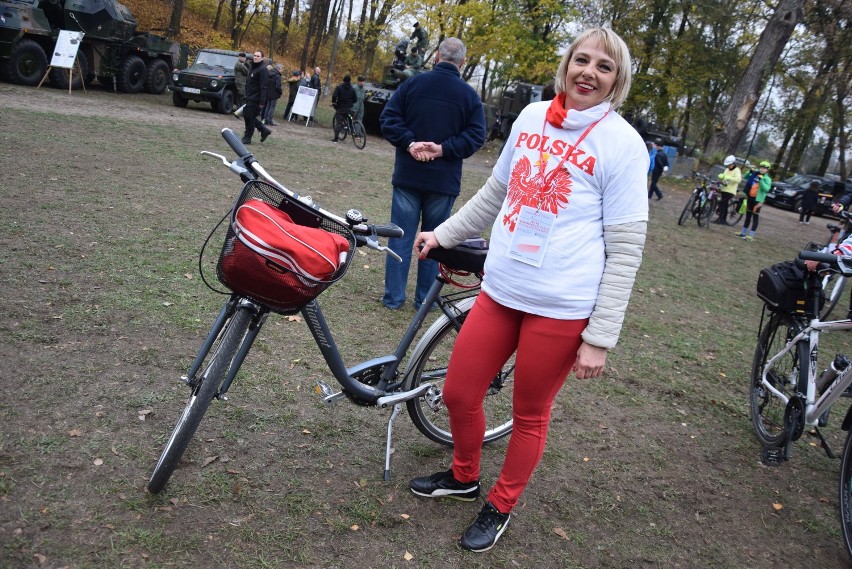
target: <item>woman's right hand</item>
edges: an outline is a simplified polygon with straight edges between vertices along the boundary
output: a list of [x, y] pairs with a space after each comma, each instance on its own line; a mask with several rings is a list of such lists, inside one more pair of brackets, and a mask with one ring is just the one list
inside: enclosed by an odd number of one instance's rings
[[433, 232], [420, 232], [416, 238], [414, 244], [414, 251], [418, 256], [418, 260], [424, 260], [429, 251], [430, 250], [436, 247], [440, 247], [440, 243], [437, 240]]

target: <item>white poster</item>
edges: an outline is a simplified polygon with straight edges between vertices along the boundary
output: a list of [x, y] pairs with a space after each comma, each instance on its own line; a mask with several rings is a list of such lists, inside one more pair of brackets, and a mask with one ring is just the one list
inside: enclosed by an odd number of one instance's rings
[[304, 86], [300, 86], [298, 90], [297, 95], [290, 113], [306, 117], [313, 117], [314, 113], [315, 103], [319, 90]]
[[72, 69], [81, 43], [84, 36], [84, 32], [61, 30], [59, 34], [50, 64], [50, 66], [59, 68]]

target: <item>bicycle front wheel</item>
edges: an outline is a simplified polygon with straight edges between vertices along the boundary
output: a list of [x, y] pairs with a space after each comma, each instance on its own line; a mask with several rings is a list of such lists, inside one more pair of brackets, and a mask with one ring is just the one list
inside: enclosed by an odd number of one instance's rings
[[366, 132], [363, 124], [359, 121], [355, 121], [353, 124], [353, 130], [352, 134], [353, 142], [356, 148], [361, 149], [365, 148], [366, 142]]
[[820, 320], [828, 320], [829, 315], [837, 305], [843, 294], [846, 282], [846, 278], [837, 274], [831, 274], [824, 278], [822, 283], [825, 296], [825, 304], [820, 315]]
[[161, 492], [182, 457], [210, 404], [219, 391], [220, 387], [249, 328], [253, 315], [252, 311], [247, 307], [239, 307], [228, 323], [226, 323], [219, 337], [218, 344], [211, 349], [212, 354], [203, 373], [196, 379], [196, 383], [193, 387], [188, 401], [164, 448], [147, 485], [148, 491], [153, 494]]
[[[450, 356], [458, 331], [454, 323], [443, 314], [426, 332], [414, 351], [406, 373], [405, 390], [413, 389], [428, 381], [433, 387], [425, 395], [407, 402], [407, 409], [413, 423], [425, 436], [434, 441], [449, 446], [453, 444], [448, 414], [441, 398]], [[484, 443], [495, 441], [511, 433], [513, 427], [512, 402], [514, 387], [514, 365], [515, 359], [513, 355], [491, 382], [483, 402], [486, 421]], [[461, 300], [456, 306], [462, 314], [457, 319], [463, 323], [476, 297]]]
[[841, 466], [839, 487], [840, 520], [844, 541], [848, 555], [852, 558], [852, 430], [847, 435], [841, 459]]
[[709, 226], [710, 219], [717, 206], [717, 199], [714, 195], [712, 199], [706, 200], [702, 207], [701, 207], [697, 221], [700, 227], [705, 227]]
[[731, 199], [729, 203], [728, 213], [726, 219], [722, 221], [724, 221], [730, 226], [738, 225], [741, 221], [744, 214], [739, 211], [742, 200]]
[[692, 215], [696, 200], [697, 196], [695, 192], [691, 193], [681, 214], [678, 221], [678, 225], [683, 226], [686, 222]]
[[798, 334], [802, 328], [800, 323], [790, 315], [773, 312], [760, 334], [753, 362], [750, 386], [750, 411], [756, 435], [763, 444], [769, 446], [778, 446], [784, 442], [784, 419], [787, 402], [768, 388], [761, 380], [765, 369], [767, 383], [788, 399], [798, 392], [805, 393], [808, 379], [809, 346], [807, 340], [801, 340], [781, 357], [770, 365], [766, 363], [782, 351], [790, 340]]

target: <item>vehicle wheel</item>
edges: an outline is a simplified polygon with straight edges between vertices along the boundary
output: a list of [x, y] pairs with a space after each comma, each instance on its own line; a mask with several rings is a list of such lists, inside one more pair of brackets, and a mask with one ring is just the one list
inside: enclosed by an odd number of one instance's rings
[[218, 392], [221, 384], [226, 375], [251, 323], [253, 315], [250, 308], [242, 307], [237, 309], [230, 321], [224, 327], [219, 337], [218, 345], [214, 344], [210, 352], [212, 354], [203, 373], [199, 376], [188, 401], [164, 448], [147, 485], [149, 492], [156, 493], [161, 491], [177, 466], [211, 402]]
[[[458, 331], [454, 322], [442, 315], [430, 327], [418, 343], [406, 368], [404, 390], [414, 389], [423, 383], [431, 383], [434, 388], [423, 396], [407, 401], [407, 410], [415, 426], [428, 438], [441, 444], [452, 446], [449, 417], [442, 399], [442, 391], [450, 356]], [[514, 355], [494, 379], [483, 402], [486, 419], [485, 443], [491, 442], [510, 434], [513, 426], [512, 406], [514, 375]], [[456, 303], [460, 314], [458, 319], [463, 322], [476, 297], [470, 297]]]
[[708, 227], [711, 218], [717, 207], [717, 199], [715, 196], [709, 200], [706, 200], [702, 207], [701, 207], [697, 221], [700, 227]]
[[143, 60], [139, 56], [133, 55], [129, 55], [121, 62], [119, 71], [117, 77], [118, 89], [123, 92], [136, 94], [140, 92], [144, 87], [146, 74], [146, 66]]
[[170, 81], [170, 68], [167, 62], [161, 59], [155, 58], [148, 62], [144, 85], [144, 90], [149, 93], [158, 95], [164, 93]]
[[[82, 77], [76, 65], [73, 70], [73, 79], [71, 88], [75, 90], [82, 88], [84, 85], [84, 78], [89, 75], [89, 69], [88, 60], [81, 49], [77, 55], [77, 60], [82, 71]], [[49, 75], [51, 85], [57, 88], [67, 90], [69, 86], [69, 70], [62, 68], [51, 68]]]
[[[773, 313], [759, 336], [752, 367], [750, 387], [750, 411], [756, 435], [763, 444], [769, 446], [778, 446], [784, 442], [784, 421], [786, 402], [769, 390], [762, 382], [762, 376], [767, 360], [777, 355], [790, 339], [801, 331], [801, 324], [792, 317], [785, 314]], [[808, 370], [808, 342], [803, 340], [782, 357], [778, 359], [766, 373], [767, 380], [771, 386], [788, 398], [797, 392], [806, 393]]]
[[796, 213], [801, 213], [802, 205], [801, 206], [802, 201], [801, 197], [794, 199], [794, 201], [792, 210]]
[[218, 100], [218, 104], [216, 108], [217, 112], [223, 114], [227, 114], [234, 110], [234, 96], [233, 92], [229, 89], [224, 89], [222, 97]]
[[333, 120], [333, 130], [338, 133], [337, 136], [339, 141], [343, 142], [346, 138], [348, 132], [346, 126], [346, 119], [340, 116], [335, 113]]
[[178, 92], [172, 92], [173, 105], [177, 107], [183, 108], [187, 107], [189, 100], [185, 98]]
[[852, 556], [852, 429], [847, 435], [841, 459], [841, 468], [839, 484], [839, 499], [841, 524], [844, 541], [848, 555]]
[[820, 320], [827, 320], [830, 314], [837, 305], [843, 294], [847, 278], [837, 274], [831, 274], [823, 279], [823, 289], [825, 296], [825, 304], [820, 315]]
[[732, 226], [739, 224], [743, 218], [743, 214], [739, 212], [741, 200], [731, 200], [729, 204], [728, 213], [726, 220], [727, 225]]
[[353, 131], [352, 136], [355, 147], [359, 149], [363, 149], [366, 145], [366, 133], [365, 129], [363, 125], [360, 121], [354, 121], [353, 126]]
[[677, 224], [683, 226], [686, 222], [692, 215], [693, 210], [695, 202], [697, 197], [695, 192], [691, 193], [683, 210], [680, 216]]
[[5, 75], [11, 82], [29, 86], [37, 86], [44, 76], [47, 68], [47, 57], [41, 46], [33, 40], [23, 39], [15, 45], [5, 63]]

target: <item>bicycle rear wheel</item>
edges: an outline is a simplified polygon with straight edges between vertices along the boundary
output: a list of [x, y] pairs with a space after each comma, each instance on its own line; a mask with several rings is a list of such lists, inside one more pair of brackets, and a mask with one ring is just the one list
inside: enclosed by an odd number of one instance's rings
[[[766, 387], [762, 382], [762, 375], [768, 361], [779, 353], [791, 339], [801, 331], [802, 325], [790, 315], [773, 312], [760, 334], [753, 361], [750, 386], [750, 411], [756, 435], [763, 444], [769, 446], [780, 446], [784, 441], [784, 419], [786, 408], [786, 402]], [[805, 393], [808, 379], [809, 346], [807, 340], [801, 340], [766, 370], [766, 378], [771, 386], [789, 399], [797, 392]]]
[[339, 141], [343, 142], [346, 138], [348, 131], [348, 127], [346, 118], [335, 114], [333, 121], [333, 128], [337, 135]]
[[848, 555], [852, 558], [852, 429], [847, 434], [841, 459], [841, 467], [839, 483], [839, 494], [840, 516], [841, 525], [844, 541]]
[[355, 147], [359, 149], [363, 149], [366, 144], [366, 133], [365, 129], [363, 125], [360, 121], [354, 121], [353, 125], [353, 129], [352, 136]]
[[820, 320], [828, 320], [829, 316], [840, 300], [844, 291], [846, 282], [846, 278], [838, 274], [831, 274], [824, 278], [822, 284], [825, 295], [825, 304], [820, 315]]
[[252, 321], [253, 313], [249, 307], [238, 307], [231, 319], [224, 326], [218, 340], [211, 350], [212, 355], [208, 361], [205, 370], [196, 380], [187, 403], [170, 436], [155, 467], [147, 486], [149, 493], [157, 493], [161, 491], [174, 471], [190, 442], [210, 404], [217, 394]]
[[731, 199], [729, 203], [728, 212], [726, 219], [724, 220], [729, 226], [733, 226], [739, 224], [743, 218], [743, 214], [739, 211], [742, 201], [741, 199]]
[[[407, 410], [415, 426], [428, 438], [441, 444], [453, 446], [447, 410], [442, 401], [442, 392], [451, 352], [458, 332], [453, 322], [443, 314], [427, 331], [416, 347], [406, 370], [405, 390], [413, 389], [425, 382], [431, 383], [434, 388], [423, 396], [407, 401]], [[492, 381], [483, 403], [486, 420], [484, 443], [492, 442], [511, 433], [513, 427], [512, 404], [514, 381], [514, 354]], [[458, 319], [463, 322], [476, 297], [469, 297], [456, 304], [461, 313]]]
[[692, 192], [689, 197], [680, 216], [678, 221], [678, 225], [683, 226], [686, 222], [692, 215], [696, 199], [697, 196], [695, 192]]
[[700, 227], [705, 227], [709, 226], [710, 219], [716, 210], [717, 204], [717, 199], [714, 195], [714, 197], [706, 201], [701, 207], [697, 221]]

